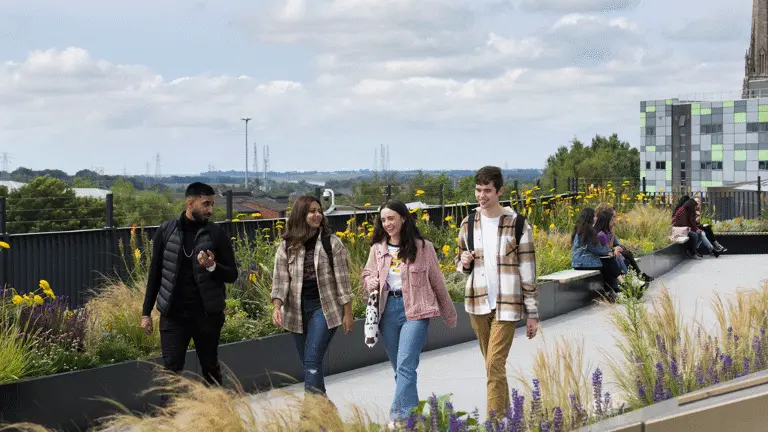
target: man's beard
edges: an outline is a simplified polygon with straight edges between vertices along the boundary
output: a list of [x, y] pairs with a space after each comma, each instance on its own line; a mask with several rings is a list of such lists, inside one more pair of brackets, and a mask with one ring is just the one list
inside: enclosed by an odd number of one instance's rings
[[208, 217], [198, 210], [192, 210], [191, 214], [192, 214], [193, 219], [197, 222], [207, 222], [208, 218]]

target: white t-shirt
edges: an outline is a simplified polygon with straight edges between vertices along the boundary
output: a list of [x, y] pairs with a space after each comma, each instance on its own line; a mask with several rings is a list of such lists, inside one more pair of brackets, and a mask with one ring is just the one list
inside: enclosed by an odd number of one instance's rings
[[402, 262], [398, 256], [400, 250], [399, 246], [393, 246], [388, 244], [387, 247], [389, 252], [393, 257], [389, 269], [387, 277], [387, 283], [389, 291], [398, 291], [402, 289], [402, 281], [401, 274]]
[[481, 229], [483, 249], [484, 269], [485, 271], [489, 306], [491, 310], [495, 309], [499, 291], [499, 283], [498, 260], [497, 256], [498, 252], [498, 232], [500, 217], [493, 218], [489, 218], [481, 214]]

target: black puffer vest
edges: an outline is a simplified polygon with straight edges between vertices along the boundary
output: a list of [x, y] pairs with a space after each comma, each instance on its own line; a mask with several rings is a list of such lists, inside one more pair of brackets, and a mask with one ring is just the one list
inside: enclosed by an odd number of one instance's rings
[[[182, 233], [179, 227], [181, 220], [172, 220], [164, 223], [160, 228], [163, 232], [164, 244], [162, 263], [162, 270], [159, 293], [157, 301], [157, 308], [163, 315], [169, 312], [174, 291], [177, 287], [178, 270], [181, 262], [180, 255], [183, 251]], [[219, 313], [224, 311], [225, 307], [226, 289], [224, 283], [216, 281], [211, 277], [211, 273], [199, 264], [196, 257], [193, 261], [194, 278], [198, 285], [204, 308], [206, 313]], [[193, 257], [197, 256], [201, 250], [210, 250], [217, 255], [216, 247], [218, 236], [224, 235], [220, 228], [213, 223], [209, 223], [196, 233], [193, 251]]]

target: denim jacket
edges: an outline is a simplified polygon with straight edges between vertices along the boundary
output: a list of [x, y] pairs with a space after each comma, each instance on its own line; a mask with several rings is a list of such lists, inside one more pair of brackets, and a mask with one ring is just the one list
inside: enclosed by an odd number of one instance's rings
[[602, 267], [600, 256], [607, 256], [611, 251], [611, 249], [601, 245], [599, 243], [589, 244], [583, 244], [580, 236], [576, 235], [573, 240], [572, 247], [572, 268], [579, 268]]

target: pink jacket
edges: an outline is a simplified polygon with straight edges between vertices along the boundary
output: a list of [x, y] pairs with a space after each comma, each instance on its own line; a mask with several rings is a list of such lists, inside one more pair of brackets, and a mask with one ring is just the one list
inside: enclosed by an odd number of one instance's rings
[[[415, 261], [411, 263], [404, 263], [401, 274], [402, 280], [402, 292], [407, 320], [416, 320], [436, 317], [442, 315], [444, 320], [449, 327], [455, 327], [457, 318], [456, 310], [448, 292], [443, 274], [440, 269], [435, 250], [431, 242], [425, 240], [423, 246], [421, 241], [417, 241], [417, 252]], [[388, 297], [386, 281], [392, 257], [387, 248], [386, 240], [372, 246], [367, 263], [362, 274], [362, 287], [369, 292], [379, 290], [379, 315], [383, 315]]]

